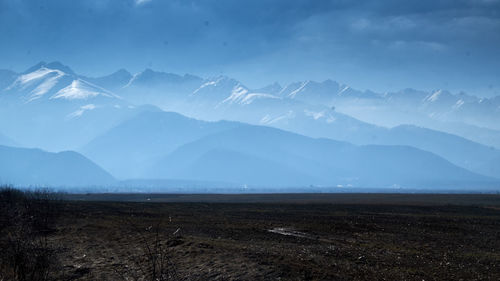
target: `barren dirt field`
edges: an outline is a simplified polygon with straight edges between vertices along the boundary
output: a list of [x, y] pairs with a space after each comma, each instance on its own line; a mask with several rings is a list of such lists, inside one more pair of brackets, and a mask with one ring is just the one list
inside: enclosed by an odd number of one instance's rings
[[[290, 195], [239, 195], [239, 199], [220, 195], [123, 195], [119, 198], [108, 195], [67, 195], [76, 201], [62, 201], [63, 211], [49, 240], [57, 249], [60, 266], [59, 278], [65, 280], [132, 280], [148, 269], [148, 248], [166, 261], [163, 269], [172, 280], [500, 280], [500, 195], [398, 195], [376, 194], [296, 194]], [[141, 201], [148, 202], [120, 202], [108, 200]], [[103, 198], [108, 201], [94, 201]]]

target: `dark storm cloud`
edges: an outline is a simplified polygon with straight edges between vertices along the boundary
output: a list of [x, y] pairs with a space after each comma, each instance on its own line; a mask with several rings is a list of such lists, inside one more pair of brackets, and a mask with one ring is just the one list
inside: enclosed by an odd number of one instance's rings
[[408, 1], [394, 0], [372, 1], [367, 0], [355, 1], [265, 0], [259, 1], [210, 0], [158, 0], [126, 1], [96, 0], [66, 1], [62, 0], [42, 1], [16, 1], [0, 0], [0, 20], [2, 67], [10, 67], [18, 70], [41, 59], [47, 60], [58, 59], [81, 71], [103, 73], [123, 66], [137, 71], [146, 66], [171, 71], [216, 74], [220, 72], [237, 75], [256, 84], [262, 84], [274, 79], [285, 81], [298, 78], [322, 79], [330, 77], [368, 88], [388, 89], [405, 86], [422, 87], [477, 88], [484, 84], [498, 84], [499, 78], [497, 73], [500, 62], [500, 0], [433, 0]]

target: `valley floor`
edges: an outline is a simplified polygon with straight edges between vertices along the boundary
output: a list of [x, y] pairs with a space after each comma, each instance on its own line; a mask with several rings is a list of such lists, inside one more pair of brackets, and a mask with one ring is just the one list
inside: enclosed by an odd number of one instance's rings
[[[122, 195], [121, 201], [96, 201], [100, 195], [66, 195], [80, 201], [63, 201], [63, 214], [49, 240], [58, 250], [61, 280], [131, 280], [143, 270], [148, 272], [148, 245], [152, 252], [166, 258], [163, 269], [174, 280], [500, 280], [500, 195], [463, 195], [343, 194], [296, 194], [292, 195], [148, 195]], [[227, 203], [231, 196], [237, 196], [239, 203]], [[113, 200], [107, 195], [101, 195], [101, 199]], [[170, 200], [179, 202], [148, 202]]]

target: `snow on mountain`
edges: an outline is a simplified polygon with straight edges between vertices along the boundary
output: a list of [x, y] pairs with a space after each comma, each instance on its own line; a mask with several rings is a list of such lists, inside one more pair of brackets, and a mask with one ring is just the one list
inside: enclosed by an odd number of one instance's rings
[[[284, 95], [288, 98], [292, 98], [290, 99], [296, 98], [296, 96], [300, 93], [304, 91], [304, 88], [312, 81], [306, 81], [304, 82], [300, 82], [289, 85], [280, 92], [280, 94]], [[291, 92], [287, 93], [287, 91], [288, 90]]]
[[247, 105], [252, 103], [253, 102], [258, 99], [279, 99], [279, 97], [270, 94], [260, 93], [253, 93], [248, 90], [248, 89], [241, 85], [236, 85], [233, 89], [230, 96], [223, 100], [222, 103], [231, 104], [236, 104]]
[[[445, 90], [438, 90], [429, 92], [412, 89], [406, 89], [396, 92], [391, 92], [380, 95], [381, 99], [373, 99], [359, 98], [356, 100], [337, 100], [335, 105], [338, 110], [362, 120], [373, 123], [391, 127], [403, 124], [413, 124], [440, 130], [447, 124], [454, 124], [461, 123], [463, 127], [471, 126], [487, 129], [483, 132], [488, 135], [488, 130], [500, 130], [500, 109], [495, 103], [495, 98], [480, 98], [460, 92], [455, 94]], [[465, 132], [469, 130], [455, 130], [455, 132], [462, 132], [461, 136], [471, 139], [479, 140], [483, 143], [491, 145], [490, 137], [478, 139], [476, 135], [472, 135]], [[498, 147], [500, 141], [493, 145]]]
[[454, 106], [453, 104], [453, 109], [458, 109], [462, 106], [463, 106], [465, 102], [463, 101], [465, 100], [459, 99], [455, 104]]
[[60, 90], [54, 95], [50, 99], [63, 99], [72, 100], [83, 99], [85, 100], [93, 97], [102, 96], [112, 98], [118, 98], [117, 96], [106, 90], [90, 83], [80, 79], [72, 80], [72, 83], [66, 87]]
[[233, 89], [230, 96], [222, 101], [222, 103], [228, 103], [241, 102], [246, 96], [247, 93], [248, 95], [248, 89], [247, 89], [240, 85], [238, 85], [233, 88]]
[[286, 122], [292, 119], [296, 116], [295, 115], [294, 111], [291, 110], [283, 114], [273, 115], [269, 114], [265, 114], [259, 121], [259, 124], [269, 126], [273, 126], [278, 123], [283, 121]]
[[[283, 102], [280, 97], [267, 93], [253, 91], [238, 81], [224, 76], [220, 76], [215, 78], [205, 80], [204, 83], [191, 93], [186, 101], [184, 102], [185, 106], [181, 106], [171, 110], [181, 110], [180, 112], [195, 117], [209, 120], [230, 119], [244, 121], [248, 121], [245, 116], [252, 118], [259, 115], [261, 111], [273, 112], [278, 107], [285, 106], [287, 102]], [[186, 111], [182, 111], [183, 107]]]
[[238, 101], [240, 104], [247, 105], [252, 103], [256, 101], [257, 100], [261, 100], [270, 99], [279, 100], [280, 98], [276, 96], [270, 94], [256, 93], [248, 93]]
[[219, 77], [208, 79], [189, 95], [189, 100], [192, 102], [204, 103], [202, 104], [210, 106], [215, 106], [227, 99], [232, 100], [237, 99], [242, 96], [248, 93], [248, 88], [243, 85], [238, 81], [234, 79], [224, 76], [219, 76]]
[[[471, 135], [469, 130], [459, 130], [461, 136], [497, 146], [499, 142], [488, 132], [500, 129], [500, 98], [482, 99], [462, 93], [454, 94], [444, 90], [429, 92], [409, 89], [381, 94], [370, 91], [360, 91], [332, 80], [326, 80], [322, 82], [306, 81], [291, 83], [283, 87], [277, 83], [258, 89], [250, 89], [240, 81], [224, 76], [206, 79], [191, 75], [180, 75], [147, 69], [132, 76], [127, 70], [120, 70], [107, 76], [92, 78], [77, 75], [68, 67], [58, 62], [48, 63], [42, 62], [19, 75], [12, 77], [12, 72], [6, 72], [6, 80], [10, 83], [6, 90], [0, 91], [0, 100], [18, 100], [24, 103], [43, 101], [72, 105], [66, 109], [63, 116], [75, 118], [102, 109], [102, 105], [121, 106], [128, 102], [135, 105], [152, 104], [165, 110], [176, 111], [194, 117], [211, 120], [230, 119], [257, 124], [271, 124], [306, 133], [305, 127], [314, 128], [343, 122], [348, 119], [338, 117], [339, 113], [344, 113], [366, 122], [390, 127], [402, 124], [414, 124], [441, 130], [445, 124], [463, 124], [463, 126], [473, 126], [479, 130], [484, 127], [484, 136]], [[113, 92], [120, 95], [123, 99], [118, 98]], [[349, 122], [352, 126], [357, 126], [354, 122]]]
[[[453, 94], [444, 90], [429, 92], [407, 89], [394, 93], [379, 94], [369, 91], [359, 91], [331, 80], [321, 82], [307, 81], [292, 83], [284, 87], [276, 83], [257, 90], [248, 88], [240, 81], [224, 76], [204, 80], [195, 76], [158, 72], [148, 69], [133, 76], [123, 69], [107, 76], [92, 78], [77, 75], [69, 67], [56, 63], [41, 63], [20, 74], [6, 72], [5, 79], [9, 84], [5, 90], [0, 90], [0, 99], [8, 101], [19, 101], [0, 108], [0, 129], [6, 134], [26, 145], [41, 147], [48, 150], [73, 149], [88, 142], [123, 121], [134, 117], [141, 110], [128, 108], [130, 104], [151, 104], [200, 119], [211, 120], [224, 119], [274, 127], [313, 137], [323, 137], [361, 144], [380, 144], [409, 145], [432, 152], [447, 159], [454, 164], [482, 174], [493, 176], [498, 172], [498, 167], [491, 164], [498, 160], [498, 152], [488, 148], [458, 140], [453, 136], [446, 137], [447, 143], [440, 142], [445, 136], [419, 130], [392, 130], [372, 125], [381, 115], [394, 122], [415, 124], [425, 119], [430, 124], [466, 124], [480, 124], [487, 127], [499, 126], [500, 98], [481, 99], [461, 93]], [[167, 127], [163, 124], [149, 128], [149, 139], [138, 133], [137, 143], [130, 142], [130, 154], [124, 154], [118, 149], [113, 157], [123, 154], [135, 159], [123, 174], [126, 175], [135, 170], [134, 163], [143, 163], [142, 155], [136, 155], [136, 144], [152, 143], [160, 139], [154, 132], [161, 129], [160, 136], [178, 125], [175, 121]], [[228, 151], [223, 151], [222, 155], [231, 159], [235, 157], [243, 161], [261, 161], [244, 153], [235, 155]], [[147, 151], [148, 157], [154, 158], [157, 153], [154, 147], [165, 149], [163, 141]], [[498, 143], [498, 134], [487, 133], [486, 138], [494, 138], [493, 142]], [[136, 128], [146, 127], [151, 122], [138, 122]], [[11, 115], [20, 119], [14, 124], [8, 120]], [[131, 137], [120, 134], [116, 141]], [[452, 146], [460, 147], [454, 151], [445, 149]], [[106, 151], [107, 142], [99, 151]], [[365, 118], [358, 118], [359, 113], [365, 114]], [[487, 158], [494, 153], [496, 158]]]
[[38, 99], [53, 89], [62, 77], [63, 77], [67, 74], [59, 70], [55, 69], [49, 69], [45, 67], [41, 67], [40, 69], [34, 71], [20, 76], [15, 80], [13, 84], [6, 89], [6, 91], [27, 91], [26, 97], [28, 102]]
[[[179, 75], [147, 69], [134, 75], [122, 70], [110, 75], [99, 78], [91, 78], [79, 77], [83, 80], [106, 89], [111, 88], [134, 104], [154, 104], [164, 109], [178, 111], [193, 116], [204, 118], [203, 111], [217, 109], [220, 113], [213, 112], [214, 118], [224, 118], [224, 114], [243, 107], [257, 104], [266, 109], [258, 110], [257, 116], [260, 121], [267, 113], [271, 116], [285, 115], [288, 110], [299, 112], [306, 110], [318, 112], [324, 110], [307, 108], [309, 106], [335, 107], [338, 111], [350, 114], [367, 121], [390, 126], [407, 123], [422, 124], [420, 118], [445, 122], [459, 122], [481, 127], [497, 129], [498, 117], [484, 112], [500, 112], [500, 101], [495, 103], [493, 99], [481, 99], [461, 93], [455, 94], [442, 90], [430, 92], [407, 89], [398, 92], [381, 94], [370, 91], [359, 91], [347, 85], [340, 84], [332, 80], [326, 80], [322, 82], [306, 81], [291, 83], [283, 87], [276, 83], [255, 90], [247, 87], [240, 81], [223, 76], [204, 80], [192, 75]], [[32, 89], [34, 94], [44, 92], [57, 78], [43, 82], [40, 88]], [[68, 90], [76, 87], [69, 87], [73, 80], [65, 86]], [[304, 107], [298, 110], [296, 101]], [[389, 125], [385, 120], [394, 120]], [[58, 70], [65, 68], [59, 65]], [[44, 68], [50, 64], [42, 64]], [[279, 108], [278, 112], [272, 108]], [[261, 114], [265, 110], [270, 112]]]
[[[73, 149], [97, 135], [133, 113], [134, 109], [129, 109], [129, 103], [120, 97], [100, 86], [87, 81], [73, 72], [70, 68], [57, 62], [49, 63], [42, 62], [19, 74], [13, 82], [4, 90], [0, 92], [0, 130], [26, 146], [43, 148], [52, 151], [64, 149]], [[16, 123], [10, 120], [12, 116], [16, 117]]]
[[458, 110], [463, 106], [469, 104], [477, 104], [482, 103], [481, 99], [474, 96], [468, 95], [463, 92], [457, 94], [453, 94], [448, 91], [442, 90], [439, 90], [432, 92], [425, 97], [422, 102], [424, 105], [441, 107], [445, 110]]
[[446, 99], [452, 99], [453, 97], [453, 96], [450, 92], [441, 90], [437, 90], [426, 97], [424, 101], [427, 102], [431, 102], [433, 103], [438, 101], [442, 101]]
[[120, 102], [120, 98], [111, 92], [99, 86], [85, 80], [74, 74], [70, 68], [57, 62], [47, 63], [42, 62], [36, 65], [17, 77], [13, 83], [4, 90], [3, 97], [15, 102], [16, 100], [24, 103], [28, 103], [36, 101], [62, 100], [71, 101], [86, 101], [91, 99], [106, 98], [110, 101]]
[[332, 80], [329, 79], [322, 82], [309, 81], [297, 82], [289, 84], [280, 91], [279, 95], [285, 98], [296, 100], [315, 105], [331, 106], [339, 100], [342, 99], [357, 99], [361, 98], [368, 99], [380, 98], [380, 95], [370, 91], [364, 91], [364, 92], [356, 90], [346, 85], [342, 85]]
[[39, 63], [31, 67], [22, 74], [24, 74], [33, 72], [41, 68], [53, 69], [58, 70], [67, 74], [72, 75], [76, 75], [73, 70], [69, 67], [57, 61], [52, 62], [48, 63], [42, 61], [42, 62]]
[[219, 88], [217, 89], [228, 90], [230, 87], [232, 91], [232, 89], [240, 84], [241, 83], [236, 80], [225, 76], [221, 76], [209, 79], [208, 79], [198, 88], [194, 91], [193, 91], [192, 95], [201, 95], [205, 93], [203, 92], [210, 91], [214, 91], [212, 90]]

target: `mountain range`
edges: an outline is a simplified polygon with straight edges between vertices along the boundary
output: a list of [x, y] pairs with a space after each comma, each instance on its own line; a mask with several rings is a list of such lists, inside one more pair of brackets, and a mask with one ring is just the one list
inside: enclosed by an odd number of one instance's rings
[[[196, 118], [213, 120], [231, 119], [258, 124], [268, 125], [273, 121], [293, 118], [293, 114], [314, 116], [342, 113], [371, 124], [387, 127], [410, 124], [451, 133], [490, 146], [500, 148], [500, 97], [488, 98], [479, 98], [462, 92], [453, 94], [445, 90], [438, 90], [429, 92], [410, 89], [405, 89], [398, 92], [378, 93], [369, 90], [360, 91], [331, 80], [320, 82], [311, 81], [295, 82], [283, 87], [276, 83], [257, 89], [250, 89], [238, 80], [223, 76], [205, 79], [192, 75], [180, 75], [155, 71], [148, 69], [134, 75], [122, 70], [108, 76], [92, 79], [96, 84], [112, 85], [111, 90], [118, 93], [133, 104], [153, 104], [165, 110], [179, 112]], [[250, 111], [249, 116], [241, 111]]]
[[[283, 87], [276, 83], [257, 89], [250, 89], [238, 80], [223, 76], [207, 79], [188, 74], [180, 75], [147, 69], [134, 75], [123, 69], [102, 77], [89, 77], [77, 74], [68, 67], [58, 62], [46, 63], [42, 62], [21, 73], [0, 70], [0, 144], [21, 147], [36, 147], [48, 151], [75, 150], [120, 179], [138, 178], [225, 182], [266, 186], [306, 186], [310, 185], [379, 187], [398, 186], [419, 188], [442, 187], [472, 188], [478, 186], [494, 186], [500, 175], [500, 117], [500, 98], [483, 99], [461, 93], [455, 95], [443, 90], [428, 92], [408, 89], [394, 93], [380, 93], [356, 90], [332, 80], [295, 82]], [[109, 178], [98, 177], [103, 184], [109, 185]]]
[[490, 181], [488, 179], [455, 166], [434, 154], [403, 146], [357, 146], [347, 143], [324, 139], [315, 139], [268, 127], [245, 125], [203, 137], [193, 142], [185, 144], [161, 159], [149, 170], [149, 177], [188, 178], [195, 180], [225, 181], [264, 186], [268, 185], [295, 186], [319, 185], [366, 186], [399, 186], [427, 188], [436, 187], [446, 181], [454, 182], [453, 187], [467, 183]]

